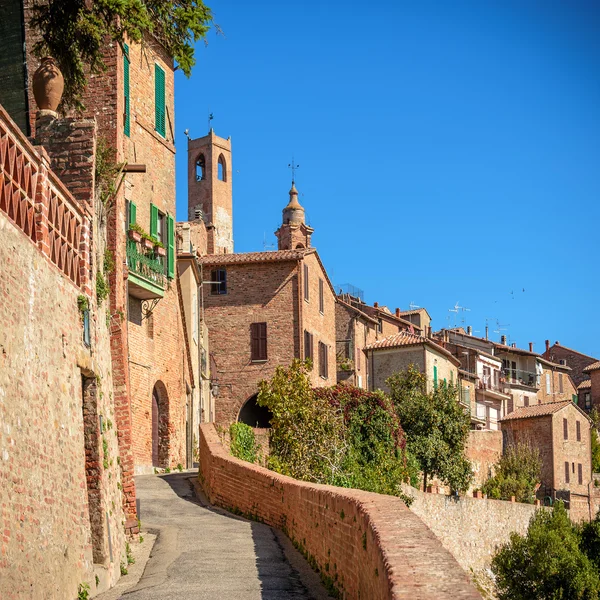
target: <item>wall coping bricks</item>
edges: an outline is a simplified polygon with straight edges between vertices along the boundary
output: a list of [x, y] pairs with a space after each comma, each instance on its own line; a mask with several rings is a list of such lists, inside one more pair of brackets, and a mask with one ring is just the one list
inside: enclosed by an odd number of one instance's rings
[[283, 530], [312, 564], [318, 567], [324, 579], [337, 587], [345, 599], [398, 600], [407, 598], [432, 599], [477, 599], [481, 597], [457, 562], [428, 528], [399, 498], [355, 490], [299, 481], [232, 457], [224, 449], [213, 424], [201, 424], [200, 429], [200, 454], [199, 481], [211, 503]]

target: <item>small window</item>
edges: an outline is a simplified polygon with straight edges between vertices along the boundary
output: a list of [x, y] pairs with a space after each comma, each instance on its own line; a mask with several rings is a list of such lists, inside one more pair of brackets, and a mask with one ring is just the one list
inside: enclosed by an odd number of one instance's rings
[[565, 469], [565, 483], [569, 483], [570, 481], [570, 472], [569, 463], [567, 462], [564, 463]]
[[563, 383], [563, 374], [561, 373], [560, 372], [558, 376], [559, 378], [559, 392], [562, 393], [564, 392]]
[[319, 279], [319, 310], [323, 315], [324, 311], [324, 283], [322, 279]]
[[312, 361], [314, 360], [313, 343], [313, 335], [309, 332], [305, 330], [304, 333], [304, 360], [310, 359]]
[[251, 323], [251, 361], [263, 361], [267, 360], [267, 322], [262, 322], [260, 323]]
[[581, 424], [579, 420], [577, 420], [576, 423], [576, 437], [577, 441], [581, 441]]
[[222, 154], [219, 156], [218, 163], [218, 179], [225, 182], [227, 181], [227, 177], [226, 164], [224, 156]]
[[166, 131], [166, 118], [165, 85], [165, 71], [157, 64], [155, 64], [155, 129], [157, 133], [163, 137], [165, 137]]
[[529, 398], [528, 396], [524, 396], [524, 405], [525, 407], [529, 407]]
[[568, 421], [565, 417], [563, 420], [563, 434], [564, 440], [567, 440], [568, 438]]
[[304, 299], [308, 302], [310, 297], [309, 290], [309, 268], [307, 264], [304, 264]]
[[583, 470], [582, 465], [580, 462], [578, 465], [578, 482], [581, 486], [583, 483]]
[[327, 346], [323, 342], [319, 342], [319, 375], [324, 378], [328, 378], [328, 359]]
[[217, 269], [212, 271], [211, 276], [211, 295], [222, 295], [227, 293], [227, 278], [225, 269]]
[[378, 321], [377, 327], [377, 331], [380, 333], [382, 333], [383, 329], [383, 322], [381, 318], [379, 318]]
[[591, 394], [590, 392], [586, 392], [584, 401], [585, 403], [585, 407], [587, 410], [591, 409]]
[[195, 172], [196, 182], [206, 179], [206, 166], [204, 154], [200, 154], [196, 159]]

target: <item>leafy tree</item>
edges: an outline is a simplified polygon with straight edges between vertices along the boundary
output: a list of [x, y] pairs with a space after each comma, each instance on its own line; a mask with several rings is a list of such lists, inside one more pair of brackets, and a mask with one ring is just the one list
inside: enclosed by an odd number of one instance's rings
[[465, 448], [470, 427], [470, 418], [458, 401], [458, 388], [453, 385], [440, 385], [430, 393], [426, 392], [426, 377], [412, 365], [408, 369], [392, 376], [386, 382], [390, 388], [392, 401], [407, 438], [407, 448], [416, 458], [423, 473], [423, 483], [426, 488], [428, 477], [437, 476], [455, 491], [466, 491], [472, 478], [472, 471], [470, 463], [465, 456]]
[[592, 464], [592, 469], [594, 473], [600, 473], [600, 442], [598, 438], [598, 428], [600, 425], [600, 414], [595, 407], [590, 414], [593, 424], [591, 431], [591, 442]]
[[231, 454], [235, 457], [252, 463], [256, 463], [259, 455], [260, 447], [256, 440], [254, 432], [252, 428], [246, 424], [240, 422], [231, 424], [229, 431], [231, 440], [230, 447]]
[[120, 0], [49, 0], [34, 6], [31, 26], [36, 29], [41, 39], [34, 45], [34, 52], [39, 56], [49, 55], [55, 58], [66, 82], [62, 105], [66, 108], [84, 109], [81, 100], [86, 83], [86, 69], [93, 73], [98, 73], [105, 69], [104, 52], [107, 42], [114, 42], [123, 45], [127, 39], [139, 43], [148, 34], [155, 35], [188, 78], [194, 65], [194, 42], [204, 38], [212, 22], [211, 10], [200, 0]]
[[258, 405], [267, 407], [273, 415], [271, 422], [269, 468], [297, 479], [322, 483], [330, 483], [343, 479], [343, 469], [342, 465], [347, 449], [347, 445], [344, 435], [344, 418], [341, 410], [333, 408], [326, 397], [316, 397], [311, 387], [306, 365], [296, 359], [289, 368], [278, 367], [272, 379], [260, 382], [259, 386]]
[[581, 541], [580, 542], [580, 546], [582, 550], [594, 564], [598, 572], [600, 573], [600, 509], [594, 519], [590, 522], [584, 522], [578, 526]]
[[509, 445], [495, 467], [495, 475], [487, 480], [482, 487], [482, 491], [487, 494], [489, 498], [507, 500], [514, 496], [518, 502], [533, 503], [535, 499], [535, 492], [541, 480], [541, 469], [542, 463], [538, 449], [526, 443], [521, 442]]
[[598, 600], [600, 592], [600, 580], [596, 569], [579, 545], [579, 537], [563, 504], [559, 501], [552, 511], [543, 510], [537, 511], [531, 520], [525, 537], [512, 532], [509, 542], [500, 548], [492, 560], [492, 570], [496, 578], [497, 593], [499, 600]]

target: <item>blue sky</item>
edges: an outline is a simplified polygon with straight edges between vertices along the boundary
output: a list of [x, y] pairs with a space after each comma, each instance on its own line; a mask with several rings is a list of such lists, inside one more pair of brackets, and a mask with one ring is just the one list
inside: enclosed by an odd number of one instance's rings
[[[225, 36], [209, 35], [207, 46], [197, 45], [197, 65], [190, 80], [176, 72], [177, 189], [178, 219], [185, 220], [187, 200], [185, 128], [196, 138], [206, 134], [209, 111], [216, 134], [232, 138], [235, 251], [269, 250], [288, 198], [292, 154], [300, 165], [296, 178], [302, 204], [315, 231], [313, 239], [334, 284], [350, 283], [364, 290], [366, 301], [407, 309], [411, 302], [429, 309], [435, 329], [465, 322], [483, 335], [487, 318], [491, 332], [500, 329], [522, 348], [531, 340], [541, 353], [546, 338], [600, 358], [600, 3], [583, 1], [421, 2], [208, 1]], [[448, 312], [457, 301], [471, 311]]]

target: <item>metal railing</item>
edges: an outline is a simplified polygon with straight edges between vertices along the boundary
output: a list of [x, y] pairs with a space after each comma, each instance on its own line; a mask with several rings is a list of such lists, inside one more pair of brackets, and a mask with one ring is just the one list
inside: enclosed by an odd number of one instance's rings
[[164, 259], [156, 254], [154, 250], [145, 250], [141, 244], [132, 240], [127, 240], [127, 265], [130, 271], [148, 281], [163, 289], [164, 289], [166, 284]]
[[532, 387], [540, 387], [540, 377], [534, 372], [518, 369], [504, 368], [503, 373], [507, 384], [511, 384], [522, 385]]

